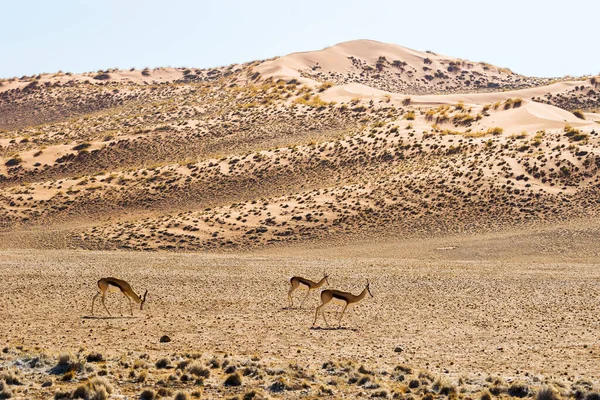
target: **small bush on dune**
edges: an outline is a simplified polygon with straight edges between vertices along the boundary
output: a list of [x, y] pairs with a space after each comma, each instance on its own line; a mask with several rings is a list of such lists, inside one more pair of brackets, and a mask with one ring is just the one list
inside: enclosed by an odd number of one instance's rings
[[585, 116], [582, 110], [574, 110], [572, 113], [577, 117], [581, 119], [585, 120]]
[[100, 73], [93, 77], [93, 79], [100, 80], [107, 80], [111, 78], [109, 74], [105, 73]]
[[20, 157], [18, 156], [16, 156], [12, 158], [5, 162], [5, 166], [10, 167], [19, 165], [22, 161]]
[[88, 143], [82, 143], [73, 147], [73, 150], [77, 151], [81, 151], [86, 149], [92, 146]]

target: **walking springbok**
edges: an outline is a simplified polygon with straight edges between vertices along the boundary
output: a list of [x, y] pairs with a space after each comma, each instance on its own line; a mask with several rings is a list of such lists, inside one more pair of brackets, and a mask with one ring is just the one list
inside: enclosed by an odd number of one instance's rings
[[142, 311], [148, 291], [146, 290], [143, 297], [140, 297], [131, 287], [126, 281], [110, 277], [100, 279], [97, 283], [99, 289], [97, 293], [93, 298], [92, 305], [92, 316], [94, 311], [94, 304], [97, 297], [101, 295], [102, 304], [109, 315], [112, 315], [105, 304], [105, 298], [108, 291], [120, 291], [129, 301], [131, 315], [133, 316], [132, 304], [132, 300], [139, 304]]
[[293, 300], [292, 295], [293, 291], [297, 289], [299, 285], [303, 285], [307, 287], [307, 293], [305, 297], [300, 305], [300, 309], [308, 297], [311, 290], [321, 288], [326, 282], [328, 286], [329, 284], [328, 279], [329, 275], [325, 272], [323, 278], [319, 282], [315, 282], [305, 278], [296, 276], [291, 278], [290, 281], [291, 288], [288, 292], [288, 296], [290, 303], [290, 307], [293, 308]]
[[338, 327], [341, 327], [341, 320], [348, 305], [359, 302], [365, 297], [367, 293], [372, 297], [374, 297], [370, 290], [370, 283], [367, 279], [367, 283], [363, 291], [358, 295], [354, 295], [350, 293], [337, 290], [328, 289], [321, 292], [321, 298], [322, 304], [317, 307], [313, 327], [316, 323], [319, 313], [321, 313], [328, 327], [329, 325], [325, 316], [324, 309], [327, 304], [329, 304], [331, 300], [338, 301], [345, 304], [338, 321]]

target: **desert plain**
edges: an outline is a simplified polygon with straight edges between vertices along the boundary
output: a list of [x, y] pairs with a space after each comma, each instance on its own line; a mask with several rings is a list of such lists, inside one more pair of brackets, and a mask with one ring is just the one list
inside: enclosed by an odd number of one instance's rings
[[[311, 398], [490, 399], [494, 397], [597, 399], [599, 386], [598, 280], [599, 196], [599, 79], [593, 76], [550, 79], [520, 76], [508, 69], [372, 41], [351, 41], [318, 51], [211, 69], [172, 68], [45, 74], [0, 81], [0, 399]], [[288, 305], [289, 278], [298, 275], [317, 281], [328, 272], [329, 287], [359, 294], [370, 280], [372, 295], [348, 308], [338, 328], [339, 304], [326, 307], [328, 324], [321, 318], [312, 326], [321, 289], [313, 290], [301, 308], [305, 287], [294, 292], [295, 307]], [[98, 300], [90, 311], [99, 278], [111, 276], [127, 280], [138, 294], [149, 291], [142, 311], [118, 293], [107, 294], [109, 315]]]

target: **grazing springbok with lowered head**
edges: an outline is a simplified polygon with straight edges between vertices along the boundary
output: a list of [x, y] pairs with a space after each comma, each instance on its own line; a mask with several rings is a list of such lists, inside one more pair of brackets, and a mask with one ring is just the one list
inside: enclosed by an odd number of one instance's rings
[[92, 305], [92, 316], [94, 309], [94, 304], [97, 297], [101, 295], [101, 300], [104, 307], [108, 314], [112, 315], [105, 304], [105, 298], [108, 291], [120, 291], [129, 301], [131, 315], [133, 316], [132, 304], [132, 300], [140, 305], [140, 310], [142, 310], [147, 297], [148, 290], [146, 290], [143, 297], [139, 296], [126, 281], [115, 278], [109, 277], [100, 279], [97, 283], [99, 289], [97, 293], [93, 298]]

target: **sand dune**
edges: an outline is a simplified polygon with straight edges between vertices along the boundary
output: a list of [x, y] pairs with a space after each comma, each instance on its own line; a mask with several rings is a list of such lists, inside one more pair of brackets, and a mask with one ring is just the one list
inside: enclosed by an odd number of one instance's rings
[[402, 46], [370, 40], [356, 40], [341, 43], [318, 51], [312, 51], [293, 53], [270, 61], [266, 61], [254, 69], [265, 77], [284, 78], [296, 78], [302, 76], [298, 71], [316, 68], [324, 71], [336, 73], [348, 73], [351, 69], [352, 63], [349, 57], [353, 57], [364, 60], [372, 64], [376, 63], [381, 57], [391, 60], [400, 60], [412, 65], [423, 65], [425, 59], [431, 59], [433, 64], [452, 61], [456, 59], [433, 53], [429, 53], [413, 50]]

